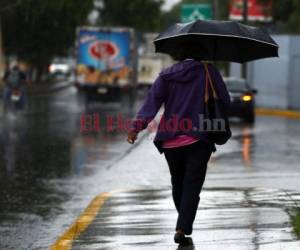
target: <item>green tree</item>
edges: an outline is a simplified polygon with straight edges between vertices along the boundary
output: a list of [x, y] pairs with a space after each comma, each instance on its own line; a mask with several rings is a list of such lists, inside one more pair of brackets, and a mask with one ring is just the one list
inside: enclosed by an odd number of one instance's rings
[[0, 13], [2, 21], [3, 38], [4, 50], [7, 55], [15, 55], [20, 59], [28, 62], [42, 70], [49, 63], [54, 56], [61, 56], [66, 55], [70, 47], [74, 44], [76, 26], [85, 24], [88, 15], [93, 7], [93, 0], [20, 0], [16, 1], [0, 0]]
[[[278, 31], [283, 32], [296, 33], [300, 33], [300, 0], [274, 0], [273, 3], [273, 22], [277, 28]], [[263, 3], [268, 1], [270, 0], [258, 0]]]
[[100, 16], [100, 20], [98, 24], [108, 26], [125, 26], [132, 27], [139, 31], [154, 31], [158, 29], [160, 20], [161, 10], [160, 10], [164, 0], [103, 0], [100, 9], [99, 7]]

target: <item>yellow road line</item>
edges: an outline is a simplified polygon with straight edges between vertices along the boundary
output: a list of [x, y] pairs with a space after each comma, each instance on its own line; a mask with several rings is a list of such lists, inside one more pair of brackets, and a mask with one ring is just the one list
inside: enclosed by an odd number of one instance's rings
[[73, 242], [80, 234], [86, 230], [86, 229], [91, 223], [99, 212], [106, 200], [114, 194], [114, 193], [121, 192], [121, 190], [115, 190], [117, 191], [107, 192], [103, 193], [94, 198], [87, 208], [83, 211], [76, 221], [64, 232], [50, 248], [50, 250], [67, 250], [71, 249]]
[[286, 117], [292, 119], [300, 120], [300, 112], [296, 111], [284, 110], [276, 109], [260, 108], [256, 108], [255, 112], [259, 115], [277, 116]]

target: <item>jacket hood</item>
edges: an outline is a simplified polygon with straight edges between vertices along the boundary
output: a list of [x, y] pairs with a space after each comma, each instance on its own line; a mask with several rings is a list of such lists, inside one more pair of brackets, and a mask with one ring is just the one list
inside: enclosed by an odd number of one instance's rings
[[195, 76], [195, 75], [199, 74], [200, 70], [200, 68], [203, 64], [200, 62], [192, 59], [188, 59], [177, 63], [166, 69], [161, 72], [160, 75], [164, 80], [169, 81], [174, 81], [183, 83], [187, 83], [191, 81]]

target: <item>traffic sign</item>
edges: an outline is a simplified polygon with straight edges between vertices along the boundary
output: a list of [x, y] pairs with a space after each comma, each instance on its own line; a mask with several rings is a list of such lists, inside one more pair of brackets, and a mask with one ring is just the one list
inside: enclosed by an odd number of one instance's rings
[[183, 4], [181, 8], [181, 21], [184, 22], [188, 22], [193, 21], [198, 19], [205, 20], [211, 20], [213, 16], [212, 8], [210, 4]]
[[[248, 0], [248, 20], [251, 21], [255, 21], [268, 22], [272, 21], [272, 12], [273, 0], [269, 0], [264, 2], [261, 2], [257, 0]], [[239, 20], [239, 21], [243, 20], [243, 1], [241, 0], [231, 0], [230, 3], [230, 12], [229, 10], [230, 16], [228, 17], [232, 20]]]

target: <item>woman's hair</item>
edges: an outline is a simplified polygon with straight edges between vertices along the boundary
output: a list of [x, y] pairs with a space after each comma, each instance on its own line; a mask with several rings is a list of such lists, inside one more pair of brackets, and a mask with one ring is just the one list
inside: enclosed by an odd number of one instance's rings
[[172, 54], [171, 56], [173, 60], [177, 61], [181, 61], [187, 59], [188, 57], [186, 52], [182, 50], [180, 50], [175, 53], [177, 54]]
[[190, 54], [188, 51], [181, 50], [177, 51], [172, 55], [171, 56], [173, 60], [177, 61], [181, 61], [186, 59], [190, 59], [193, 58], [193, 59], [201, 61], [202, 59], [200, 55], [196, 57], [194, 56], [196, 55]]

